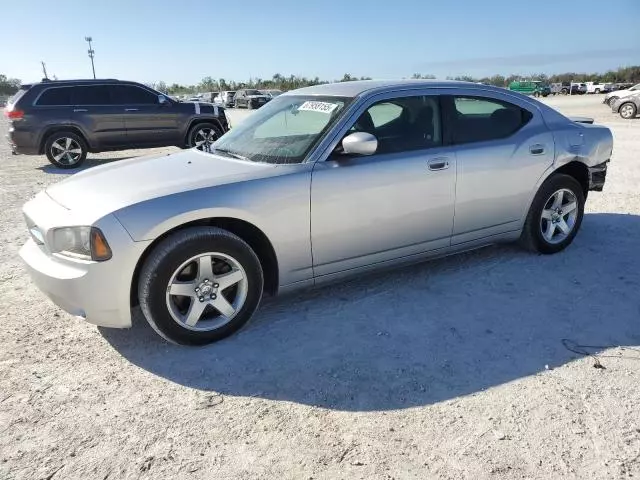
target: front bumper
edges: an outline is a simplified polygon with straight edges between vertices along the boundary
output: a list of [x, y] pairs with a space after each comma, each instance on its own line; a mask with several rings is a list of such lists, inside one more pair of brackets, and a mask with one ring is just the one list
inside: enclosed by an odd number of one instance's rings
[[[137, 263], [144, 250], [151, 242], [134, 242], [119, 221], [112, 215], [108, 215], [94, 222], [74, 218], [72, 214], [64, 209], [43, 193], [25, 205], [24, 210], [28, 223], [36, 226], [45, 240], [45, 244], [38, 244], [32, 238], [28, 240], [19, 253], [32, 280], [40, 290], [62, 309], [95, 325], [117, 328], [126, 328], [131, 326], [131, 285]], [[102, 262], [76, 260], [53, 254], [47, 247], [52, 229], [61, 226], [92, 224], [102, 230], [113, 251], [112, 259]]]
[[604, 162], [604, 163], [588, 168], [589, 172], [589, 191], [602, 191], [606, 180], [607, 168], [609, 161]]

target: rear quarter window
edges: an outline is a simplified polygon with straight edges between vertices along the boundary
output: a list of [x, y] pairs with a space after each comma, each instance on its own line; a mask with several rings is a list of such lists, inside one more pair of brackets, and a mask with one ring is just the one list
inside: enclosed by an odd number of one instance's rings
[[14, 94], [15, 95], [10, 96], [7, 102], [7, 106], [12, 106], [16, 104], [25, 94], [28, 90], [29, 89], [23, 88], [19, 90]]

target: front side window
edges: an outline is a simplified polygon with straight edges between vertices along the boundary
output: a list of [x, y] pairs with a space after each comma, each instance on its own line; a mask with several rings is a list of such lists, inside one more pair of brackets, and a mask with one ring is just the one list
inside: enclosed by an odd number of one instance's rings
[[453, 100], [452, 134], [454, 143], [458, 144], [494, 140], [508, 137], [516, 132], [532, 119], [532, 114], [519, 106], [503, 101], [487, 98], [468, 96], [455, 96]]
[[159, 103], [157, 95], [149, 91], [139, 87], [130, 85], [111, 85], [110, 87], [113, 103], [119, 105], [153, 105]]
[[325, 97], [284, 95], [277, 97], [223, 136], [213, 144], [213, 153], [238, 157], [257, 162], [288, 164], [289, 163], [301, 163], [309, 152], [341, 114], [352, 99], [341, 97]]
[[377, 154], [381, 154], [426, 149], [442, 145], [442, 132], [440, 111], [438, 97], [434, 96], [414, 96], [391, 99], [375, 103], [362, 114], [347, 133], [360, 132], [372, 133], [378, 140]]
[[39, 106], [66, 106], [71, 105], [71, 87], [57, 87], [45, 90], [38, 99], [36, 103]]
[[111, 103], [107, 85], [94, 85], [92, 86], [82, 86], [74, 87], [72, 97], [73, 105], [97, 106], [104, 105], [108, 105]]

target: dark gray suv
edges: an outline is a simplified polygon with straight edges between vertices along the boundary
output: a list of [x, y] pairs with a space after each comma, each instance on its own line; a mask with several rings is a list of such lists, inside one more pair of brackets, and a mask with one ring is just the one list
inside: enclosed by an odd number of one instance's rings
[[73, 168], [79, 166], [85, 159], [88, 152], [95, 152], [166, 146], [174, 146], [207, 150], [212, 142], [228, 131], [229, 126], [223, 106], [208, 103], [188, 102], [177, 102], [166, 96], [141, 84], [110, 79], [98, 80], [44, 81], [40, 83], [25, 85], [9, 100], [5, 113], [10, 122], [8, 139], [14, 153], [33, 155], [45, 154], [51, 163], [61, 168]]

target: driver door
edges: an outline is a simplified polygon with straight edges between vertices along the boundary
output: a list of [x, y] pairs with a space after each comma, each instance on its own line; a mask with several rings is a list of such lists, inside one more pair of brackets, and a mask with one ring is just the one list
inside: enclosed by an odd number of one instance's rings
[[312, 175], [311, 200], [311, 234], [315, 277], [337, 273], [449, 247], [453, 225], [456, 177], [456, 156], [452, 147], [444, 145], [439, 96], [412, 92], [403, 96], [399, 93], [378, 96], [357, 112], [355, 121], [341, 132], [341, 138], [355, 131], [365, 131], [378, 137], [378, 150], [371, 156], [348, 156], [335, 152], [325, 160], [316, 163]]

